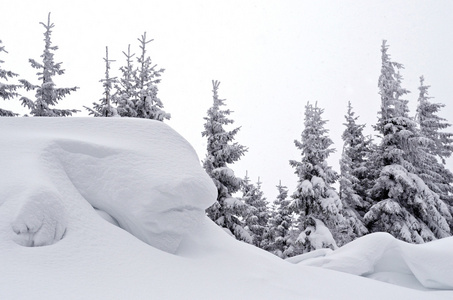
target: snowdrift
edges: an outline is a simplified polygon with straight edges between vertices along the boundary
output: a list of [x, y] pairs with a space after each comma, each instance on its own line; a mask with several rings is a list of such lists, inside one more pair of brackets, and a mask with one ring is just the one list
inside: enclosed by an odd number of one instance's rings
[[409, 244], [396, 239], [388, 233], [374, 233], [356, 240], [334, 251], [323, 249], [288, 259], [288, 261], [305, 266], [315, 266], [366, 277], [421, 290], [432, 289], [453, 289], [453, 237], [446, 238], [420, 245]]
[[[49, 245], [59, 240], [66, 229], [71, 230], [71, 222], [67, 225], [67, 219], [78, 218], [78, 214], [68, 213], [75, 209], [75, 202], [87, 202], [114, 223], [150, 245], [169, 252], [175, 251], [185, 232], [191, 229], [204, 215], [204, 210], [216, 199], [216, 190], [211, 180], [200, 166], [195, 150], [181, 137], [162, 122], [135, 122], [131, 120], [110, 121], [103, 119], [82, 119], [72, 118], [64, 119], [42, 118], [14, 119], [2, 120], [1, 138], [3, 146], [1, 150], [2, 159], [5, 164], [0, 185], [2, 202], [12, 201], [21, 205], [13, 224], [17, 243], [24, 245]], [[45, 210], [37, 217], [33, 217], [35, 210]]]
[[[148, 120], [109, 118], [0, 118], [0, 159], [2, 163], [0, 174], [0, 299], [336, 299], [452, 299], [453, 291], [420, 291], [357, 276], [367, 273], [355, 272], [343, 273], [322, 268], [289, 263], [257, 248], [234, 240], [205, 216], [203, 211], [216, 199], [216, 190], [211, 180], [201, 167], [197, 155], [187, 141], [165, 124]], [[431, 267], [424, 270], [422, 262], [411, 270], [416, 270], [418, 279], [425, 284], [434, 278], [438, 288], [445, 288], [449, 283], [448, 265], [437, 264], [441, 258], [452, 261], [452, 255], [443, 247], [450, 247], [449, 240], [434, 242], [440, 250], [432, 255], [433, 246], [425, 245], [412, 252], [412, 247], [406, 247], [407, 253], [397, 258], [412, 256], [414, 261], [437, 255], [439, 260], [430, 260]], [[349, 257], [355, 251], [371, 253], [372, 244], [361, 239], [363, 244], [349, 244], [350, 250], [337, 250], [347, 252]], [[364, 255], [359, 264], [376, 265], [374, 257]]]

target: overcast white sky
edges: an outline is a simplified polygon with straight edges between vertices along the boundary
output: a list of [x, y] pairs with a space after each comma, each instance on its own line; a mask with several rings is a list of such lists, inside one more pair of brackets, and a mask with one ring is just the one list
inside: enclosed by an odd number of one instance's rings
[[[9, 53], [0, 56], [5, 61], [4, 68], [19, 73], [20, 77], [36, 82], [35, 72], [28, 63], [28, 58], [39, 59], [43, 49], [43, 27], [38, 23], [47, 21], [47, 13], [52, 12], [51, 20], [55, 25], [52, 42], [59, 47], [54, 59], [62, 62], [66, 73], [55, 80], [60, 87], [79, 86], [80, 90], [63, 101], [61, 107], [81, 109], [102, 97], [102, 87], [98, 80], [103, 79], [105, 46], [109, 46], [110, 58], [117, 60], [112, 65], [112, 75], [120, 75], [116, 70], [125, 62], [122, 53], [130, 43], [132, 50], [138, 52], [137, 38], [145, 31], [154, 40], [148, 47], [154, 63], [166, 69], [159, 87], [159, 96], [173, 119], [166, 122], [184, 136], [195, 148], [201, 160], [205, 155], [205, 139], [201, 137], [206, 110], [212, 105], [211, 80], [221, 80], [220, 95], [234, 112], [232, 116], [237, 126], [243, 126], [236, 140], [250, 149], [242, 160], [232, 166], [237, 176], [244, 176], [247, 169], [253, 182], [260, 176], [266, 196], [271, 202], [276, 195], [275, 185], [281, 180], [293, 192], [297, 179], [287, 161], [301, 158], [293, 143], [293, 139], [299, 139], [303, 126], [304, 107], [308, 100], [325, 109], [324, 117], [338, 153], [328, 161], [339, 172], [338, 161], [342, 146], [341, 136], [347, 102], [351, 101], [361, 123], [367, 123], [367, 133], [372, 134], [371, 124], [375, 124], [380, 102], [377, 85], [380, 68], [380, 46], [383, 38], [389, 41], [391, 58], [405, 65], [403, 86], [413, 92], [407, 97], [413, 114], [417, 101], [419, 76], [424, 74], [427, 84], [431, 85], [430, 95], [447, 106], [441, 114], [453, 123], [453, 32], [453, 1], [442, 0], [432, 1], [301, 1], [217, 1], [213, 0], [179, 1], [84, 1], [43, 1], [23, 0], [18, 1], [3, 1], [1, 6], [0, 37]], [[0, 107], [8, 109], [7, 103], [0, 103]], [[448, 166], [453, 170], [453, 159]]]

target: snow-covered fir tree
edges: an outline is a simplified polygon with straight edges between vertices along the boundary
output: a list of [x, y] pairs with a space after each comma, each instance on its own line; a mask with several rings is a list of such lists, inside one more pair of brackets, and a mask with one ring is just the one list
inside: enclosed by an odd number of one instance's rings
[[343, 124], [347, 127], [341, 136], [344, 142], [342, 156], [340, 162], [340, 168], [341, 172], [339, 181], [340, 185], [340, 195], [344, 208], [343, 214], [347, 219], [354, 233], [349, 238], [352, 240], [369, 232], [363, 224], [362, 217], [369, 206], [366, 193], [367, 189], [369, 185], [367, 159], [369, 152], [369, 146], [370, 140], [365, 138], [363, 134], [363, 129], [366, 125], [360, 125], [356, 123], [357, 118], [353, 111], [351, 103], [348, 101], [348, 110], [345, 118], [347, 122]]
[[153, 65], [150, 57], [146, 53], [146, 45], [154, 40], [147, 40], [146, 32], [138, 39], [140, 43], [141, 55], [137, 57], [138, 67], [135, 74], [135, 80], [134, 105], [137, 113], [136, 117], [141, 118], [163, 121], [165, 119], [170, 119], [171, 115], [163, 110], [164, 107], [162, 102], [157, 95], [158, 89], [157, 84], [161, 81], [160, 77], [164, 70], [165, 69], [157, 69], [157, 65]]
[[267, 207], [268, 203], [261, 188], [261, 183], [259, 177], [256, 184], [251, 183], [247, 175], [246, 175], [242, 182], [242, 186], [241, 189], [243, 194], [242, 199], [249, 207], [247, 211], [244, 216], [244, 222], [247, 230], [250, 232], [253, 239], [253, 244], [258, 247], [263, 248], [267, 247], [263, 243], [264, 237], [267, 231], [267, 227], [269, 218], [269, 211]]
[[221, 109], [225, 104], [225, 100], [218, 97], [219, 81], [213, 81], [213, 105], [207, 112], [206, 122], [202, 136], [207, 138], [207, 155], [203, 162], [203, 166], [209, 176], [213, 179], [218, 191], [217, 201], [211, 207], [207, 209], [207, 214], [213, 221], [233, 234], [238, 239], [252, 243], [252, 237], [244, 228], [242, 218], [249, 207], [243, 201], [232, 196], [232, 195], [240, 190], [242, 179], [235, 176], [234, 171], [228, 166], [241, 159], [247, 150], [244, 146], [234, 142], [236, 134], [240, 131], [240, 127], [227, 131], [224, 127], [235, 122], [227, 117], [232, 113], [229, 109]]
[[35, 100], [32, 100], [24, 96], [20, 99], [23, 106], [27, 107], [31, 110], [30, 114], [34, 116], [47, 116], [51, 117], [68, 116], [79, 111], [74, 109], [57, 109], [52, 107], [58, 104], [57, 103], [72, 92], [76, 91], [79, 87], [63, 88], [57, 88], [53, 80], [54, 76], [64, 74], [64, 70], [60, 68], [62, 63], [55, 63], [54, 58], [54, 52], [59, 48], [56, 46], [52, 46], [51, 37], [52, 29], [55, 25], [50, 22], [50, 12], [48, 16], [47, 24], [41, 22], [45, 29], [44, 36], [45, 46], [42, 56], [42, 64], [33, 59], [28, 59], [32, 67], [39, 70], [38, 74], [38, 79], [42, 83], [35, 85], [24, 79], [19, 80], [27, 91], [36, 90]]
[[417, 174], [417, 168], [415, 162], [426, 161], [430, 156], [425, 150], [426, 140], [418, 134], [415, 121], [408, 116], [407, 100], [400, 98], [409, 92], [401, 86], [402, 78], [398, 70], [404, 68], [401, 64], [391, 61], [387, 52], [388, 46], [384, 40], [381, 48], [382, 56], [382, 66], [378, 84], [381, 98], [381, 106], [380, 117], [375, 128], [381, 135], [382, 139], [378, 150], [380, 159], [376, 164], [381, 166], [379, 175], [370, 192], [375, 203], [364, 216], [365, 224], [371, 232], [385, 231], [400, 239], [408, 242], [419, 243], [451, 235], [448, 222], [451, 218], [447, 205], [433, 192]]
[[343, 244], [348, 234], [347, 222], [342, 214], [343, 206], [339, 197], [332, 185], [338, 178], [338, 174], [327, 164], [326, 160], [335, 150], [329, 147], [334, 143], [328, 136], [328, 130], [323, 126], [328, 122], [322, 119], [323, 109], [307, 103], [305, 111], [304, 129], [301, 136], [301, 141], [295, 140], [295, 145], [301, 152], [301, 161], [290, 160], [290, 165], [295, 169], [295, 173], [298, 177], [298, 184], [292, 196], [291, 208], [299, 217], [300, 234], [294, 244], [295, 254], [307, 252], [315, 249], [328, 247], [333, 248], [337, 247], [336, 243]]
[[[16, 90], [20, 88], [20, 85], [16, 84], [7, 83], [8, 80], [18, 76], [19, 75], [11, 71], [5, 70], [1, 67], [1, 64], [5, 62], [0, 59], [0, 97], [4, 100], [10, 100], [15, 98], [19, 96]], [[17, 114], [11, 111], [0, 108], [0, 116], [17, 116]], [[9, 53], [5, 50], [5, 46], [1, 46], [2, 42], [0, 39], [0, 55], [2, 52]], [[5, 80], [5, 82], [1, 81]]]
[[419, 124], [422, 135], [432, 140], [434, 143], [430, 145], [429, 149], [431, 153], [435, 155], [445, 164], [445, 158], [450, 157], [453, 151], [453, 133], [443, 131], [452, 126], [446, 120], [438, 115], [439, 111], [446, 105], [444, 104], [431, 102], [432, 97], [428, 97], [428, 90], [430, 86], [424, 85], [424, 78], [422, 75], [420, 78], [419, 94], [417, 112], [417, 120]]
[[135, 89], [134, 87], [136, 75], [136, 70], [133, 69], [133, 65], [132, 60], [135, 54], [131, 54], [130, 45], [128, 45], [128, 49], [127, 53], [122, 51], [126, 58], [126, 65], [119, 68], [122, 74], [115, 86], [117, 91], [117, 99], [118, 103], [117, 110], [118, 114], [123, 117], [136, 117], [137, 113], [134, 98], [134, 93]]
[[429, 86], [424, 84], [424, 77], [420, 76], [420, 82], [417, 112], [417, 119], [420, 129], [420, 134], [429, 141], [426, 146], [427, 150], [433, 157], [429, 160], [424, 162], [422, 161], [416, 162], [419, 169], [419, 175], [429, 187], [434, 192], [453, 209], [453, 173], [445, 167], [445, 159], [451, 156], [453, 149], [453, 134], [444, 130], [451, 126], [445, 119], [438, 116], [439, 111], [446, 105], [439, 103], [432, 103], [428, 94]]
[[112, 102], [116, 102], [115, 99], [115, 95], [111, 95], [111, 91], [117, 81], [116, 77], [110, 77], [110, 63], [115, 61], [109, 59], [108, 52], [108, 47], [106, 47], [106, 56], [104, 60], [106, 68], [105, 71], [105, 78], [101, 80], [104, 90], [104, 97], [99, 100], [99, 103], [95, 102], [93, 104], [93, 109], [85, 107], [89, 112], [90, 116], [91, 114], [97, 117], [113, 117], [118, 115], [116, 108], [112, 106]]
[[288, 199], [288, 187], [281, 185], [281, 180], [277, 186], [278, 194], [276, 198], [273, 202], [273, 211], [268, 223], [268, 230], [265, 236], [265, 240], [267, 241], [266, 246], [264, 249], [282, 258], [286, 258], [292, 256], [293, 254], [292, 240], [290, 234], [290, 230], [292, 226], [292, 218], [290, 208], [289, 210], [290, 199]]

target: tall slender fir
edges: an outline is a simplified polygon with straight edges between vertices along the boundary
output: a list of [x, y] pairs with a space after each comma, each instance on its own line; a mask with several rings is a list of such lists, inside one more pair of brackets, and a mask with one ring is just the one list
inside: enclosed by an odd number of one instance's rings
[[227, 117], [232, 113], [229, 109], [221, 109], [225, 104], [223, 99], [219, 99], [218, 94], [218, 89], [221, 82], [213, 81], [213, 106], [209, 109], [205, 118], [204, 130], [201, 135], [207, 138], [207, 154], [203, 164], [204, 169], [213, 180], [217, 188], [218, 192], [217, 201], [207, 211], [208, 216], [216, 223], [220, 226], [231, 232], [237, 239], [246, 241], [251, 243], [252, 239], [249, 233], [244, 229], [242, 218], [249, 207], [241, 200], [231, 196], [240, 189], [242, 181], [240, 178], [236, 177], [233, 171], [228, 165], [238, 161], [245, 153], [248, 149], [234, 141], [236, 135], [239, 131], [240, 127], [234, 129], [230, 131], [225, 131], [224, 127], [235, 122]]
[[31, 66], [36, 69], [41, 70], [37, 73], [38, 79], [42, 83], [35, 85], [24, 79], [19, 80], [27, 91], [36, 90], [35, 100], [32, 100], [26, 97], [21, 98], [22, 105], [31, 109], [30, 114], [34, 116], [47, 116], [52, 117], [65, 116], [69, 116], [78, 111], [74, 109], [61, 109], [51, 108], [54, 106], [61, 100], [72, 92], [76, 91], [79, 87], [63, 88], [57, 88], [53, 80], [54, 76], [64, 74], [64, 70], [60, 68], [62, 63], [54, 63], [54, 52], [59, 48], [56, 46], [52, 46], [51, 37], [52, 29], [55, 25], [50, 22], [50, 14], [49, 12], [47, 23], [40, 23], [45, 29], [44, 36], [45, 46], [42, 56], [42, 64], [33, 59], [29, 59]]
[[117, 110], [112, 105], [112, 101], [116, 103], [115, 98], [116, 96], [111, 94], [111, 91], [117, 81], [115, 77], [110, 77], [110, 63], [115, 61], [109, 59], [108, 52], [108, 47], [106, 47], [106, 56], [107, 57], [103, 58], [106, 66], [105, 73], [105, 78], [101, 80], [102, 84], [104, 88], [104, 97], [100, 99], [100, 103], [93, 102], [93, 107], [95, 108], [91, 109], [86, 107], [88, 111], [92, 114], [97, 117], [109, 117], [118, 116]]
[[170, 119], [171, 115], [163, 110], [163, 104], [157, 95], [158, 89], [157, 85], [160, 81], [160, 77], [164, 70], [165, 69], [157, 69], [157, 65], [153, 65], [150, 57], [146, 53], [146, 45], [154, 40], [147, 40], [145, 32], [138, 40], [140, 43], [141, 55], [137, 57], [138, 67], [135, 74], [135, 92], [134, 96], [135, 98], [134, 105], [137, 113], [136, 117], [141, 118], [163, 121], [165, 119]]
[[128, 49], [127, 53], [123, 51], [126, 58], [126, 65], [121, 67], [120, 70], [122, 75], [115, 86], [117, 91], [117, 97], [118, 105], [117, 110], [119, 115], [123, 117], [137, 117], [137, 113], [134, 98], [134, 88], [136, 74], [136, 70], [133, 69], [133, 65], [132, 60], [135, 54], [131, 54], [130, 49], [130, 45], [128, 45]]
[[250, 207], [245, 214], [244, 217], [245, 226], [251, 234], [253, 239], [253, 244], [258, 247], [265, 248], [263, 244], [264, 237], [266, 233], [269, 217], [269, 212], [267, 206], [268, 203], [261, 189], [261, 183], [259, 177], [256, 184], [250, 183], [247, 174], [242, 183], [242, 189], [243, 195], [242, 200]]
[[292, 198], [291, 208], [299, 217], [300, 234], [298, 240], [299, 242], [295, 244], [296, 254], [305, 252], [324, 247], [337, 248], [336, 243], [343, 244], [347, 235], [347, 224], [342, 212], [343, 207], [340, 198], [332, 186], [338, 178], [338, 174], [327, 164], [327, 159], [335, 150], [329, 147], [334, 143], [328, 136], [328, 130], [324, 128], [326, 121], [322, 119], [323, 109], [307, 103], [305, 110], [305, 126], [301, 136], [301, 141], [295, 140], [295, 145], [301, 152], [301, 161], [290, 160], [290, 165], [295, 169], [295, 173], [298, 177], [298, 184]]
[[340, 185], [340, 195], [344, 208], [343, 214], [347, 219], [354, 233], [350, 237], [350, 241], [369, 232], [363, 224], [362, 217], [369, 206], [367, 199], [366, 190], [369, 185], [367, 159], [369, 152], [369, 140], [365, 138], [362, 132], [365, 125], [359, 125], [355, 123], [358, 118], [352, 110], [351, 102], [348, 102], [348, 110], [345, 118], [347, 122], [343, 124], [347, 127], [341, 136], [344, 142], [342, 156], [340, 162], [340, 168], [341, 172], [339, 181]]
[[289, 208], [290, 200], [288, 197], [288, 188], [282, 185], [281, 180], [277, 186], [278, 194], [273, 203], [273, 206], [275, 210], [269, 220], [268, 231], [266, 236], [268, 243], [266, 250], [282, 258], [286, 258], [293, 255], [293, 248], [292, 244], [293, 242], [290, 235], [290, 230], [292, 226], [292, 221], [291, 212]]
[[[438, 116], [439, 111], [446, 105], [438, 103], [432, 103], [428, 94], [429, 86], [424, 84], [424, 77], [420, 76], [420, 82], [417, 112], [417, 119], [420, 129], [421, 136], [429, 140], [425, 149], [432, 155], [431, 159], [424, 161], [418, 161], [417, 165], [419, 171], [419, 175], [433, 192], [439, 195], [440, 199], [446, 202], [450, 207], [450, 212], [453, 213], [453, 173], [445, 167], [445, 159], [451, 156], [453, 149], [453, 134], [444, 130], [451, 126], [445, 119]], [[450, 225], [453, 230], [453, 221]]]

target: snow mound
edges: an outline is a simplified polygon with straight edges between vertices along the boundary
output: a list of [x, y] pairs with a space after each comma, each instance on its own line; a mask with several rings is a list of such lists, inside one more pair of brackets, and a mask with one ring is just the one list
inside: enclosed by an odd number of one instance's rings
[[296, 241], [305, 244], [308, 240], [314, 249], [319, 249], [328, 248], [337, 249], [338, 247], [330, 231], [321, 220], [317, 219], [311, 216], [308, 220], [308, 224], [305, 229], [305, 230], [301, 232]]
[[[75, 118], [2, 118], [0, 136], [2, 143], [1, 152], [11, 172], [1, 172], [0, 190], [7, 194], [2, 197], [2, 202], [12, 201], [22, 206], [11, 226], [16, 235], [13, 239], [21, 245], [28, 246], [50, 245], [61, 239], [66, 230], [67, 218], [77, 218], [72, 211], [73, 202], [83, 198], [103, 216], [148, 244], [168, 252], [175, 252], [184, 234], [195, 227], [204, 216], [205, 209], [211, 205], [216, 198], [216, 190], [214, 184], [201, 167], [197, 155], [189, 143], [169, 127], [161, 122], [146, 120]], [[19, 193], [28, 195], [16, 199]], [[67, 212], [72, 212], [71, 216], [67, 216]]]
[[299, 265], [320, 267], [375, 279], [407, 287], [418, 289], [453, 289], [453, 237], [446, 238], [423, 244], [411, 244], [398, 240], [386, 233], [373, 233], [360, 238], [334, 251], [321, 250], [291, 258], [289, 261]]

